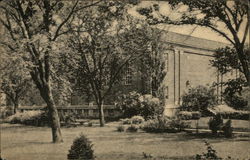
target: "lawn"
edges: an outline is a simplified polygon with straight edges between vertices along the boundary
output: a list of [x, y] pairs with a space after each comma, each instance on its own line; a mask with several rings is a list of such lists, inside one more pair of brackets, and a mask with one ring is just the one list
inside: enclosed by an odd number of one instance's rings
[[157, 159], [163, 159], [162, 156], [166, 159], [192, 159], [194, 155], [198, 153], [200, 154], [205, 151], [204, 140], [206, 140], [211, 143], [213, 147], [217, 150], [218, 154], [223, 157], [230, 156], [236, 159], [250, 159], [250, 147], [249, 134], [246, 136], [237, 136], [231, 139], [219, 138], [199, 138], [185, 134], [187, 133], [177, 133], [152, 134], [141, 132], [136, 133], [118, 132], [116, 130], [117, 123], [111, 123], [102, 128], [93, 126], [94, 127], [62, 128], [64, 143], [58, 144], [51, 144], [51, 133], [50, 128], [44, 127], [36, 127], [8, 124], [1, 124], [1, 147], [2, 157], [8, 160], [66, 160], [68, 151], [74, 138], [82, 132], [93, 142], [96, 158], [98, 160], [140, 160], [144, 159], [142, 153], [152, 154], [153, 157]]

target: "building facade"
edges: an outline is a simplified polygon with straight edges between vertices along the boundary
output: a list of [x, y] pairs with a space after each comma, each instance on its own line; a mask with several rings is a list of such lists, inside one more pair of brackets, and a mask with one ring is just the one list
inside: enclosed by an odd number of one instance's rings
[[[195, 87], [199, 85], [208, 85], [210, 86], [214, 83], [219, 83], [231, 78], [234, 78], [238, 76], [236, 71], [232, 73], [225, 75], [219, 74], [215, 67], [211, 66], [210, 62], [214, 57], [213, 55], [216, 49], [227, 46], [229, 45], [224, 43], [203, 39], [171, 32], [166, 32], [165, 37], [166, 43], [172, 44], [173, 49], [167, 51], [166, 63], [166, 67], [167, 73], [163, 83], [164, 83], [164, 88], [165, 102], [166, 108], [170, 112], [166, 114], [173, 114], [173, 110], [177, 107], [182, 103], [181, 96], [191, 87]], [[219, 101], [221, 98], [221, 94], [223, 90], [223, 86], [217, 86], [216, 90]]]

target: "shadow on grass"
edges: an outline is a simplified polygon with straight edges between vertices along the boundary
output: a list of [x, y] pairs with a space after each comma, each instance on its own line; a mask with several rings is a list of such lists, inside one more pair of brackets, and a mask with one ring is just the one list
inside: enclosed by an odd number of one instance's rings
[[202, 132], [198, 133], [190, 133], [182, 134], [184, 135], [177, 140], [181, 140], [179, 141], [188, 140], [199, 140], [197, 141], [207, 139], [214, 140], [219, 142], [224, 141], [250, 141], [250, 134], [233, 134], [233, 137], [229, 138], [225, 138], [223, 134], [221, 133], [217, 133], [219, 134], [215, 135], [210, 132]]
[[45, 145], [52, 144], [50, 145], [57, 144], [61, 144], [59, 143], [53, 143], [52, 141], [48, 142], [50, 141], [45, 142], [41, 142], [37, 141], [38, 142], [32, 141], [28, 141], [30, 142], [26, 142], [26, 144], [35, 145]]
[[165, 155], [163, 156], [159, 156], [142, 152], [143, 153], [134, 153], [130, 154], [121, 152], [111, 152], [113, 153], [105, 154], [101, 154], [96, 157], [97, 160], [102, 160], [106, 159], [111, 160], [144, 160], [191, 160], [195, 159], [195, 156], [169, 156]]

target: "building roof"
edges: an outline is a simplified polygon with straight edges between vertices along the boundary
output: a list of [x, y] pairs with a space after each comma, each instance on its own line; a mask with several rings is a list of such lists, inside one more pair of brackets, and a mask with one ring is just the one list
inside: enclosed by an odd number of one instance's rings
[[163, 38], [164, 40], [165, 41], [172, 44], [183, 46], [194, 48], [203, 49], [203, 50], [214, 51], [218, 48], [222, 48], [223, 47], [231, 45], [229, 44], [216, 41], [210, 40], [205, 39], [182, 34], [168, 31], [166, 31]]

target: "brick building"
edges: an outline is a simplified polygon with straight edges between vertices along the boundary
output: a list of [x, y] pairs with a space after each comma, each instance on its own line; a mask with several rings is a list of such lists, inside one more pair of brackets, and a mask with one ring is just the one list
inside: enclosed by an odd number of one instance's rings
[[[218, 82], [223, 81], [222, 77], [210, 64], [210, 62], [213, 58], [213, 54], [216, 49], [221, 47], [225, 47], [227, 44], [219, 42], [198, 38], [171, 32], [167, 32], [165, 35], [166, 42], [172, 44], [174, 48], [173, 50], [168, 50], [167, 53], [166, 64], [167, 62], [167, 74], [164, 81], [165, 88], [166, 103], [171, 104], [181, 104], [181, 97], [184, 92], [190, 87], [194, 87], [200, 85], [205, 85], [209, 84], [210, 85], [214, 82]], [[221, 93], [221, 88], [217, 88], [217, 93]], [[224, 77], [224, 81], [227, 77]]]
[[[224, 81], [229, 78], [237, 77], [238, 76], [236, 71], [227, 75], [220, 75], [215, 68], [210, 65], [210, 62], [213, 58], [213, 54], [217, 48], [225, 47], [229, 44], [219, 42], [190, 36], [176, 33], [172, 32], [165, 32], [163, 35], [163, 40], [169, 45], [170, 43], [172, 49], [166, 50], [166, 58], [165, 56], [166, 64], [166, 75], [163, 84], [164, 95], [165, 99], [164, 100], [166, 105], [172, 107], [175, 105], [178, 106], [181, 102], [181, 97], [190, 87], [194, 87], [200, 85], [211, 85], [215, 82], [220, 82]], [[133, 74], [131, 75], [130, 71], [127, 76], [125, 85], [121, 86], [122, 89], [127, 88], [127, 90], [140, 90], [143, 83], [148, 83], [146, 79], [141, 80], [138, 76], [138, 74]], [[216, 91], [219, 99], [221, 99], [220, 95], [223, 89], [222, 87], [217, 87]], [[137, 81], [132, 81], [137, 78]], [[130, 78], [132, 80], [127, 80]]]

